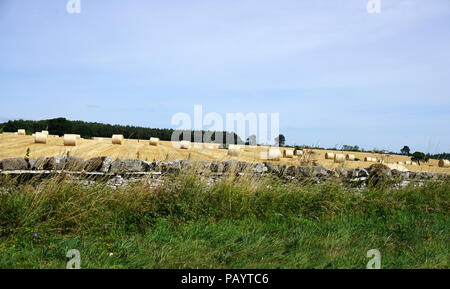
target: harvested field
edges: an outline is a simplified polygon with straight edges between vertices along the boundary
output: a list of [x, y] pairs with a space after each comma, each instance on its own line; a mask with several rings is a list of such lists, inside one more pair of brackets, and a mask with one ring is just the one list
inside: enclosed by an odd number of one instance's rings
[[[97, 156], [108, 156], [113, 159], [120, 158], [138, 158], [149, 161], [158, 160], [184, 160], [189, 159], [193, 161], [209, 161], [213, 160], [222, 161], [231, 159], [253, 163], [261, 161], [261, 152], [268, 152], [268, 147], [258, 147], [242, 146], [243, 150], [238, 157], [229, 156], [227, 149], [209, 148], [187, 150], [174, 147], [170, 141], [160, 141], [159, 146], [150, 146], [148, 140], [125, 139], [123, 145], [113, 145], [110, 138], [92, 139], [79, 139], [75, 147], [64, 146], [62, 138], [49, 137], [46, 144], [35, 144], [33, 136], [24, 136], [11, 133], [2, 133], [0, 137], [0, 159], [15, 157], [24, 157], [30, 148], [29, 157], [33, 158], [55, 156], [68, 153], [72, 156], [77, 156], [86, 160]], [[364, 162], [364, 157], [372, 157], [387, 163], [393, 163], [410, 161], [410, 158], [406, 156], [355, 152], [324, 150], [305, 149], [303, 155], [290, 158], [283, 158], [273, 163], [281, 163], [289, 165], [321, 165], [330, 169], [341, 167], [348, 169], [369, 167], [374, 162]], [[450, 168], [438, 167], [438, 161], [434, 159], [420, 165], [404, 165], [408, 170], [417, 172], [424, 171], [450, 174]], [[333, 153], [346, 154], [350, 153], [361, 161], [345, 161], [341, 163], [335, 163], [333, 159], [325, 159], [325, 152]]]

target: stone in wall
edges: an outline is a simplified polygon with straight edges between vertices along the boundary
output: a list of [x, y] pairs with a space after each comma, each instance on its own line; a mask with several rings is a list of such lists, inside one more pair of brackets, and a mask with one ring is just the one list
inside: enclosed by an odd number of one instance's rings
[[136, 159], [127, 159], [123, 158], [125, 159], [118, 159], [112, 162], [111, 165], [109, 172], [115, 174], [123, 173], [128, 172], [143, 172], [148, 171], [148, 164], [147, 164], [140, 160]]
[[29, 165], [29, 169], [34, 170], [43, 170], [44, 168], [45, 159], [44, 157], [40, 157], [37, 159], [29, 159], [28, 161]]
[[8, 159], [3, 159], [1, 163], [2, 163], [2, 169], [6, 171], [15, 170], [27, 170], [28, 168], [28, 164], [26, 160], [22, 158], [6, 158]]
[[83, 170], [85, 166], [85, 162], [82, 158], [70, 156], [65, 158], [65, 163], [63, 167], [64, 170], [79, 172], [83, 171]]
[[107, 173], [109, 172], [112, 160], [108, 157], [95, 157], [86, 161], [86, 163], [84, 169], [87, 172], [98, 172]]

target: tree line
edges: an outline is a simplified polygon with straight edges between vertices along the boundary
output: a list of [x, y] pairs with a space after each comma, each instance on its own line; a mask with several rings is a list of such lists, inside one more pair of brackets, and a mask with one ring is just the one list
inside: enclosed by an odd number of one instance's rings
[[[200, 131], [194, 131], [190, 130], [186, 131], [182, 131], [171, 129], [150, 128], [144, 127], [124, 125], [114, 125], [94, 122], [74, 121], [65, 119], [61, 118], [33, 121], [35, 120], [12, 120], [0, 124], [0, 132], [17, 132], [18, 129], [25, 129], [27, 134], [30, 135], [35, 132], [45, 130], [49, 131], [49, 134], [61, 136], [65, 134], [78, 134], [83, 138], [88, 139], [94, 137], [110, 137], [114, 134], [121, 134], [128, 139], [148, 139], [151, 137], [156, 137], [162, 140], [170, 141], [174, 132], [178, 133], [179, 137], [178, 140], [183, 140], [184, 135], [191, 136], [192, 142], [196, 132], [200, 135]], [[239, 136], [233, 132], [215, 132], [201, 130], [202, 140], [205, 135], [213, 141], [211, 142], [225, 144], [227, 139], [231, 140], [235, 143], [243, 143]], [[222, 140], [215, 138], [215, 133], [222, 134]]]

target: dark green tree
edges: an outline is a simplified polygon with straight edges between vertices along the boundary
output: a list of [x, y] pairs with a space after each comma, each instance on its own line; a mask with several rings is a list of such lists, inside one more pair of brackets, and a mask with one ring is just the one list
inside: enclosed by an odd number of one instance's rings
[[[48, 129], [50, 134], [59, 135], [61, 136], [65, 134], [80, 134], [83, 138], [100, 137], [110, 137], [114, 134], [123, 134], [125, 138], [139, 139], [148, 139], [151, 137], [157, 137], [163, 140], [170, 141], [174, 130], [172, 129], [166, 129], [139, 127], [126, 125], [115, 125], [92, 122], [76, 121], [72, 121], [61, 117], [62, 118], [35, 121], [27, 120], [19, 120], [9, 121], [5, 123], [0, 123], [0, 128], [7, 132], [17, 132], [18, 129], [25, 129], [29, 134]], [[223, 135], [222, 143], [223, 145], [228, 138], [233, 143], [243, 143], [239, 136], [233, 132], [217, 132], [219, 135]], [[191, 135], [191, 140], [194, 140], [194, 131], [188, 131], [187, 135]], [[207, 132], [205, 131], [200, 131], [203, 137]], [[214, 135], [216, 132], [209, 132]], [[219, 140], [215, 140], [215, 142], [220, 142]], [[180, 138], [182, 140], [182, 134]]]
[[406, 155], [410, 155], [410, 148], [407, 146], [405, 146], [400, 150], [401, 154]]
[[281, 147], [285, 145], [285, 136], [283, 134], [279, 134], [279, 136], [275, 138], [275, 144]]
[[412, 161], [416, 161], [420, 164], [421, 160], [423, 162], [428, 162], [430, 158], [430, 156], [429, 155], [422, 152], [414, 152], [411, 159]]
[[247, 140], [245, 144], [247, 145], [256, 146], [257, 142], [257, 138], [256, 135], [250, 135], [247, 139]]

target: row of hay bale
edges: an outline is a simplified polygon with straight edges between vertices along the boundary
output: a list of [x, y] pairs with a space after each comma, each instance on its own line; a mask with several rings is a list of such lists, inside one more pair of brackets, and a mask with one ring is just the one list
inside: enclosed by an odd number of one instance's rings
[[335, 163], [342, 163], [346, 161], [353, 161], [356, 159], [355, 155], [351, 154], [337, 154], [328, 152], [326, 153], [325, 154], [325, 159], [330, 159], [334, 160]]
[[282, 155], [282, 154], [280, 149], [275, 147], [276, 148], [269, 148], [269, 150], [265, 152], [261, 152], [260, 154], [260, 158], [263, 160], [267, 160], [278, 161], [281, 159]]
[[278, 161], [282, 158], [288, 158], [290, 159], [295, 157], [296, 156], [301, 156], [305, 153], [301, 150], [296, 150], [284, 149], [283, 152], [278, 148], [276, 147], [272, 147], [274, 148], [269, 148], [269, 150], [265, 152], [261, 152], [259, 157], [263, 160], [267, 160]]
[[[355, 155], [351, 154], [345, 154], [347, 155], [342, 154], [338, 154], [332, 153], [327, 152], [326, 154], [325, 152], [325, 159], [330, 159], [334, 160], [335, 163], [341, 163], [345, 161], [346, 160], [350, 161], [354, 161], [356, 159]], [[377, 158], [373, 157], [365, 157], [363, 162], [375, 162], [384, 163], [384, 161], [382, 160], [378, 160]], [[405, 164], [406, 165], [417, 165], [417, 162], [411, 161], [406, 161], [404, 162], [397, 162], [397, 164], [401, 165]], [[442, 160], [438, 163], [440, 167], [445, 167], [445, 164], [444, 164], [446, 160]], [[450, 161], [446, 161], [448, 162], [448, 166], [450, 167]]]
[[[65, 146], [76, 146], [76, 141], [81, 138], [80, 135], [69, 135], [65, 134], [64, 137], [63, 142]], [[33, 134], [35, 141], [35, 143], [44, 144], [46, 144], [49, 136], [47, 133], [43, 132], [35, 132], [37, 133]], [[55, 138], [59, 138], [59, 136], [54, 136]]]
[[[112, 144], [121, 145], [123, 145], [125, 140], [124, 136], [120, 134], [115, 134], [114, 136], [113, 134], [111, 140]], [[64, 140], [65, 138], [64, 145], [66, 145], [71, 146], [76, 145], [76, 139], [74, 142], [73, 135], [64, 135]], [[191, 143], [192, 142], [184, 140], [180, 142], [180, 149], [190, 149], [191, 147]], [[160, 139], [155, 137], [151, 137], [149, 141], [149, 145], [154, 146], [158, 146], [160, 142]], [[209, 143], [208, 148], [218, 148], [220, 144], [210, 144]], [[94, 140], [103, 140], [103, 138], [94, 138]]]
[[[26, 135], [26, 130], [24, 129], [18, 129], [18, 131], [13, 134], [17, 135]], [[49, 132], [44, 130], [41, 132], [38, 133], [48, 136], [49, 136]], [[34, 136], [35, 136], [35, 134], [31, 135]]]
[[418, 163], [413, 161], [407, 161], [403, 162], [399, 161], [396, 163], [399, 165], [418, 165]]
[[[125, 140], [124, 136], [120, 134], [114, 134], [116, 135], [112, 135], [111, 142], [113, 144], [119, 145], [123, 145]], [[76, 140], [74, 140], [73, 135], [64, 135], [64, 145], [72, 146], [76, 145]], [[191, 147], [191, 143], [192, 142], [183, 140], [184, 141], [180, 141], [180, 144], [179, 148], [182, 149], [190, 149]], [[154, 146], [158, 146], [160, 142], [160, 138], [151, 137], [149, 141], [149, 145]], [[212, 149], [214, 148], [218, 148], [220, 144], [208, 144], [207, 147]], [[103, 138], [94, 138], [94, 140], [103, 140]], [[202, 148], [204, 144], [200, 144], [201, 145]], [[196, 143], [198, 147], [199, 143]]]
[[[285, 149], [282, 154], [279, 148], [271, 148], [266, 152], [261, 153], [261, 159], [270, 160], [279, 160], [282, 158], [294, 158], [294, 156], [301, 156], [305, 153], [301, 150], [293, 150]], [[352, 154], [338, 154], [327, 152], [325, 155], [325, 159], [332, 159], [336, 163], [342, 163], [346, 160], [349, 161], [353, 161], [357, 158]], [[72, 134], [65, 134], [63, 142], [65, 146], [77, 146], [77, 139], [81, 139], [80, 135]], [[37, 132], [33, 135], [35, 139], [35, 143], [39, 143], [46, 144], [49, 133], [48, 131], [43, 131], [41, 132]], [[228, 149], [228, 155], [237, 157], [245, 148], [241, 145], [230, 145]], [[124, 142], [124, 136], [119, 134], [112, 136], [112, 144], [122, 145]], [[219, 148], [220, 144], [211, 144], [195, 143], [193, 148], [203, 148], [205, 144], [208, 149]], [[184, 140], [180, 142], [180, 149], [191, 149], [191, 142]], [[446, 168], [450, 167], [450, 160], [439, 160], [438, 166]], [[149, 143], [152, 146], [158, 146], [161, 139], [157, 138], [151, 137]], [[384, 161], [371, 157], [365, 157], [364, 162], [378, 162], [383, 163]], [[413, 161], [407, 161], [403, 162], [397, 162], [398, 165], [417, 165], [417, 163]], [[21, 135], [26, 135], [26, 129], [20, 129], [14, 134]], [[97, 140], [103, 140], [103, 138], [93, 138]]]
[[[205, 146], [210, 149], [219, 148], [220, 144], [212, 144], [194, 143], [194, 148], [202, 148]], [[112, 143], [121, 145], [124, 143], [124, 139], [123, 135], [113, 135], [112, 138]], [[191, 142], [186, 140], [183, 140], [179, 142], [179, 148], [182, 149], [189, 149], [192, 147]], [[158, 146], [160, 142], [160, 139], [155, 137], [151, 137], [149, 141], [149, 145], [154, 146]]]
[[[301, 157], [305, 155], [305, 151], [298, 149], [288, 149], [280, 150], [279, 148], [273, 147], [275, 148], [271, 148], [267, 151], [261, 153], [260, 158], [263, 160], [267, 160], [278, 161], [282, 158], [292, 159], [296, 157]], [[334, 155], [329, 155], [326, 157], [334, 159], [336, 155], [332, 154]], [[337, 160], [340, 160], [340, 156], [338, 156]]]
[[60, 137], [56, 135], [49, 135], [49, 132], [47, 131], [40, 131], [42, 132], [37, 132], [31, 135], [34, 137], [35, 141], [35, 143], [46, 144], [49, 137], [53, 137], [58, 138]]
[[[58, 138], [60, 137], [57, 135], [50, 135], [48, 131], [44, 130], [42, 131], [33, 133], [32, 136], [34, 137], [35, 143], [44, 144], [46, 144], [49, 137], [53, 137]], [[24, 129], [17, 129], [19, 130], [15, 133], [13, 134], [20, 135], [26, 135], [26, 130]], [[79, 135], [75, 135], [79, 138], [81, 137]]]

